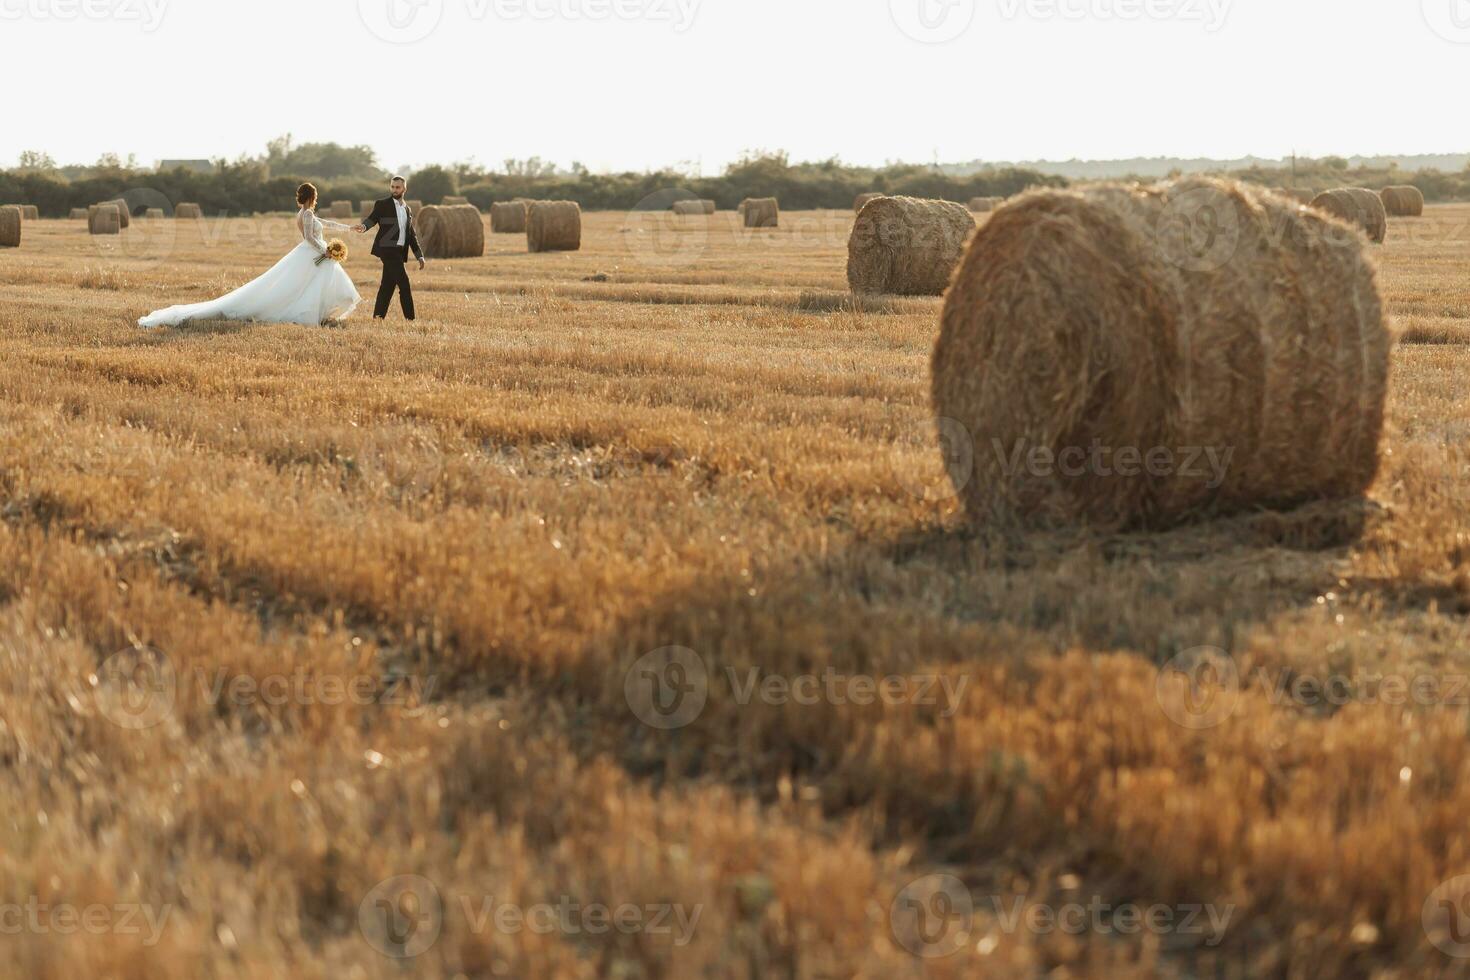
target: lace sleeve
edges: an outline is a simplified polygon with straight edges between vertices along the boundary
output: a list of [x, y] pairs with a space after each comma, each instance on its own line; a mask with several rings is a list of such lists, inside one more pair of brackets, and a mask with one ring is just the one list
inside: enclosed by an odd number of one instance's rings
[[351, 231], [355, 226], [326, 219], [318, 219], [319, 225], [323, 227], [327, 227], [340, 230]]
[[304, 241], [315, 249], [319, 254], [325, 254], [326, 245], [321, 233], [321, 223], [311, 211], [303, 211], [300, 216], [300, 225]]

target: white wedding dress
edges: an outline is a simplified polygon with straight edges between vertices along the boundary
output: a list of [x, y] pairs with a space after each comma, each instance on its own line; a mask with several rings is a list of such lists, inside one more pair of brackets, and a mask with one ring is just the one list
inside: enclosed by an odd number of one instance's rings
[[351, 226], [319, 219], [313, 211], [304, 209], [297, 215], [297, 226], [304, 240], [260, 277], [215, 300], [201, 303], [175, 306], [149, 314], [137, 321], [144, 328], [178, 326], [191, 321], [210, 320], [241, 320], [319, 325], [331, 320], [341, 320], [350, 315], [363, 299], [339, 262], [327, 260], [318, 265], [315, 261], [327, 251], [322, 232], [324, 226], [351, 231]]

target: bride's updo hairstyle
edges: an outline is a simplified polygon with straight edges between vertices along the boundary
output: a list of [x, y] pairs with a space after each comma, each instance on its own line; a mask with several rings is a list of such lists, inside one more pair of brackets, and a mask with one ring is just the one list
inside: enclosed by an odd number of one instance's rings
[[303, 208], [308, 208], [313, 207], [318, 197], [317, 190], [313, 184], [309, 182], [305, 182], [299, 186], [296, 199], [299, 206]]

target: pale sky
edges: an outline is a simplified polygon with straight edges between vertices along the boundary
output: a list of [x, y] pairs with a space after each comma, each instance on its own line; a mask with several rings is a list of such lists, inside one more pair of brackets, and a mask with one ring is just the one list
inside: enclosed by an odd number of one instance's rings
[[1191, 156], [1219, 157], [1470, 151], [1470, 133], [1460, 124], [1470, 75], [1470, 0], [23, 0], [0, 0], [9, 96], [0, 133], [0, 166], [12, 166], [22, 149], [44, 149], [62, 163], [92, 163], [102, 152], [135, 153], [140, 162], [259, 153], [272, 137], [371, 144], [386, 168], [473, 158], [483, 164], [536, 155], [565, 167], [577, 159], [595, 170], [647, 169], [689, 161], [711, 175], [748, 148], [786, 149], [797, 161], [837, 156], [852, 163]]

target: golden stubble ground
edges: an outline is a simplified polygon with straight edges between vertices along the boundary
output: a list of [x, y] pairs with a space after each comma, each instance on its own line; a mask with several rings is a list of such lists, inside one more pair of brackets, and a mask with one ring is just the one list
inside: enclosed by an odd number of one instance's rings
[[[0, 975], [23, 977], [518, 977], [1417, 976], [1465, 974], [1469, 939], [1470, 687], [1470, 399], [1470, 207], [1394, 223], [1380, 255], [1382, 287], [1399, 329], [1383, 469], [1369, 505], [1252, 515], [1164, 534], [995, 541], [966, 531], [947, 493], [926, 400], [939, 300], [851, 303], [843, 280], [848, 213], [786, 213], [781, 230], [744, 231], [731, 218], [587, 214], [581, 253], [525, 255], [523, 236], [491, 236], [484, 259], [438, 262], [414, 278], [421, 320], [370, 324], [365, 308], [341, 329], [225, 324], [144, 333], [133, 322], [153, 308], [212, 297], [260, 273], [293, 244], [290, 217], [138, 223], [120, 238], [89, 239], [81, 222], [28, 223], [22, 249], [0, 253]], [[1196, 689], [1167, 666], [1227, 655], [1235, 673]], [[350, 237], [349, 271], [370, 304], [378, 274], [364, 238]]]

